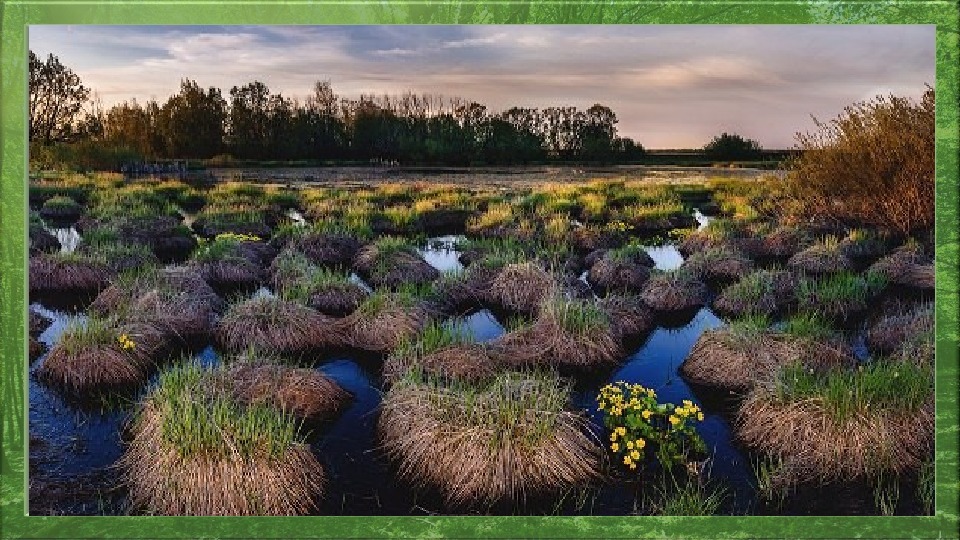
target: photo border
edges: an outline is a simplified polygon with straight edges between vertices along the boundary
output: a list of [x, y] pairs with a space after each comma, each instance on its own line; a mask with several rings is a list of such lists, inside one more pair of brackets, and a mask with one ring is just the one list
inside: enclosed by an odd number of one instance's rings
[[[811, 538], [957, 537], [958, 531], [958, 313], [958, 99], [958, 7], [955, 2], [906, 0], [855, 2], [795, 1], [687, 2], [494, 2], [452, 1], [429, 4], [421, 1], [291, 2], [240, 1], [213, 3], [208, 1], [130, 2], [88, 1], [0, 1], [0, 238], [0, 349], [4, 360], [0, 369], [0, 429], [3, 433], [0, 466], [0, 533], [3, 538], [178, 538], [182, 537], [265, 538], [475, 537], [604, 538], [685, 538], [778, 537]], [[686, 517], [575, 516], [571, 517], [508, 516], [343, 516], [287, 518], [113, 516], [93, 517], [27, 516], [26, 479], [28, 419], [25, 401], [28, 374], [26, 314], [27, 297], [27, 27], [33, 24], [194, 25], [203, 24], [665, 24], [936, 24], [936, 389], [935, 516], [875, 517], [732, 516]]]

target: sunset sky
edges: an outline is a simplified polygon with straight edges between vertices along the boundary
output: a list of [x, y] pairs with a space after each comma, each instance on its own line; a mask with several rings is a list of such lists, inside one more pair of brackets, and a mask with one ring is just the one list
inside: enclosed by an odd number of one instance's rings
[[766, 148], [792, 147], [795, 132], [813, 129], [811, 115], [828, 120], [853, 102], [888, 93], [917, 97], [935, 81], [935, 35], [933, 26], [703, 26], [180, 26], [31, 26], [29, 48], [39, 55], [55, 54], [93, 89], [106, 106], [129, 99], [162, 101], [178, 90], [181, 78], [192, 78], [202, 86], [219, 86], [227, 99], [230, 87], [258, 79], [287, 97], [305, 97], [316, 80], [330, 80], [338, 95], [355, 98], [361, 93], [400, 93], [407, 90], [457, 96], [482, 103], [495, 112], [512, 106], [541, 107], [571, 105], [584, 109], [599, 102], [616, 111], [620, 135], [632, 137], [648, 148], [690, 148], [703, 146], [712, 136], [726, 130], [756, 139]]

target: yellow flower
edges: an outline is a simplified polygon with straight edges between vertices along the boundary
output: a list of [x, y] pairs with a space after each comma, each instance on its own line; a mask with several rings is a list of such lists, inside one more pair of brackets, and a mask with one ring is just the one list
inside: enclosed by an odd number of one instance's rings
[[619, 450], [619, 444], [617, 443], [612, 443], [611, 446], [611, 450], [614, 452], [618, 452]]
[[616, 432], [620, 435], [625, 435], [626, 433], [626, 431], [625, 427], [621, 426], [619, 426], [616, 428]]
[[692, 407], [693, 405], [692, 401], [688, 400], [683, 400], [682, 403], [685, 407]]
[[650, 410], [644, 410], [641, 414], [644, 419], [648, 419], [650, 418], [652, 414]]
[[640, 455], [639, 451], [635, 450], [630, 453], [633, 460], [638, 460], [640, 459]]
[[639, 449], [643, 449], [645, 447], [646, 443], [647, 442], [643, 439], [637, 439], [636, 443], [636, 447]]
[[704, 417], [703, 413], [701, 412], [700, 411], [697, 415], [698, 422], [699, 421], [703, 421]]
[[637, 465], [634, 463], [630, 463], [629, 466], [630, 469], [632, 470], [637, 468]]
[[678, 417], [671, 415], [668, 419], [671, 424], [674, 425], [678, 424], [680, 420]]
[[647, 392], [649, 397], [655, 397], [656, 394], [655, 393], [652, 389], [648, 389]]
[[623, 464], [630, 465], [633, 461], [629, 455], [628, 456], [624, 456]]
[[617, 432], [612, 432], [610, 438], [611, 442], [615, 442], [617, 438]]
[[631, 450], [634, 448], [634, 444], [633, 441], [627, 441], [626, 446], [627, 444], [627, 449]]

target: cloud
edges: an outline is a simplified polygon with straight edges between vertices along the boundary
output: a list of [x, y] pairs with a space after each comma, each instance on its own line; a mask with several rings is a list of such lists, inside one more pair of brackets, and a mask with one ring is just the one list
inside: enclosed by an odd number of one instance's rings
[[231, 87], [258, 79], [285, 96], [307, 96], [316, 80], [329, 79], [338, 93], [352, 98], [362, 93], [398, 93], [406, 90], [463, 97], [501, 110], [514, 105], [532, 107], [571, 105], [585, 108], [597, 102], [610, 106], [618, 115], [620, 132], [650, 147], [700, 146], [721, 130], [742, 132], [769, 147], [790, 146], [794, 132], [811, 128], [810, 114], [830, 119], [851, 102], [871, 97], [878, 91], [917, 96], [935, 79], [935, 32], [933, 26], [723, 26], [628, 26], [440, 26], [32, 26], [29, 34], [31, 50], [53, 53], [80, 75], [85, 84], [95, 89], [107, 105], [132, 98], [161, 100], [178, 91], [181, 78], [192, 78], [202, 86], [216, 86], [228, 94]]

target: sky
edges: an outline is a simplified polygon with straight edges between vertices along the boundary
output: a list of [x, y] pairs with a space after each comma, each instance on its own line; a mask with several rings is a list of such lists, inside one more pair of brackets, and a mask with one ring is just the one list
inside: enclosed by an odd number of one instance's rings
[[618, 117], [618, 132], [652, 149], [701, 147], [719, 132], [733, 132], [759, 141], [764, 148], [790, 148], [797, 132], [814, 130], [813, 116], [827, 121], [848, 105], [883, 93], [919, 97], [935, 80], [935, 26], [780, 26], [776, 25], [540, 26], [506, 26], [30, 26], [29, 48], [43, 58], [50, 52], [78, 74], [106, 106], [132, 99], [162, 101], [178, 91], [181, 78], [195, 79], [201, 87], [217, 86], [228, 97], [229, 89], [258, 79], [283, 96], [305, 98], [317, 80], [329, 80], [338, 95], [356, 98], [362, 93], [397, 94], [407, 91], [455, 96], [484, 104], [494, 112], [517, 106], [541, 108], [565, 105], [586, 109], [597, 102], [612, 108]]

